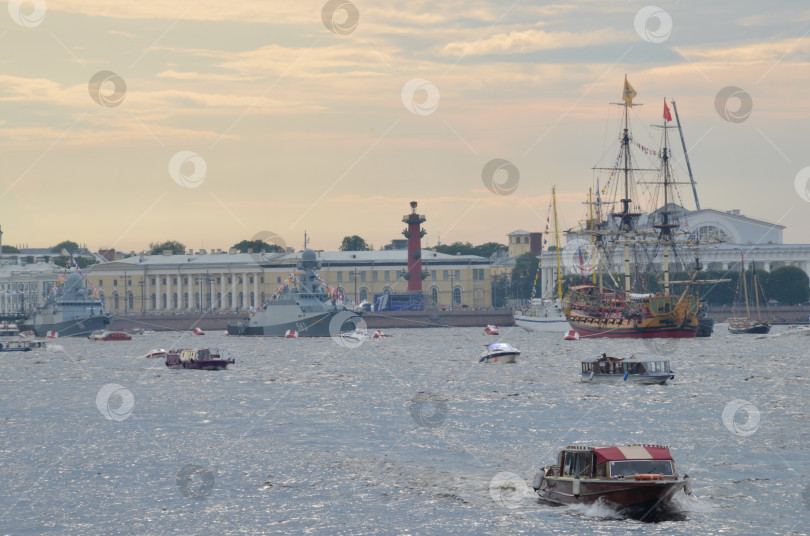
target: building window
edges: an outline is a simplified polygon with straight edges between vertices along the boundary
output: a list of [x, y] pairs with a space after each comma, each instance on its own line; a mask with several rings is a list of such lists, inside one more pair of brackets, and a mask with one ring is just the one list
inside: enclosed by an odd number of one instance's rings
[[260, 275], [260, 283], [263, 284], [265, 283], [265, 279], [263, 274], [261, 277]]
[[230, 275], [227, 279], [227, 284], [230, 285], [232, 284], [232, 278]]
[[367, 301], [368, 295], [368, 293], [366, 289], [364, 288], [359, 291], [359, 300], [360, 302]]
[[252, 275], [249, 279], [249, 284], [254, 284], [254, 278]]
[[437, 271], [435, 270], [431, 270], [430, 273], [431, 280], [435, 281], [436, 279], [437, 281], [437, 275], [436, 277]]
[[390, 272], [388, 271], [384, 271], [384, 279], [386, 282], [390, 281]]
[[453, 289], [453, 305], [460, 305], [461, 303], [461, 288], [457, 287]]
[[343, 281], [343, 273], [342, 271], [338, 271], [336, 272], [337, 282], [339, 283]]
[[116, 287], [118, 286], [118, 281], [117, 279], [113, 279], [113, 286]]
[[372, 274], [372, 281], [377, 282], [378, 280], [378, 273], [377, 271], [373, 271]]
[[161, 307], [162, 309], [166, 309], [167, 307], [167, 296], [164, 292], [161, 296]]
[[167, 278], [165, 277], [163, 277], [161, 281], [162, 286], [167, 284]]
[[216, 283], [217, 285], [221, 285], [221, 278], [219, 275], [216, 279]]
[[114, 305], [113, 304], [114, 309], [118, 310], [119, 308], [119, 297], [118, 293], [114, 293], [113, 295], [113, 299]]
[[151, 285], [154, 286], [156, 285], [156, 279], [157, 278], [153, 277], [151, 279]]
[[176, 293], [175, 292], [172, 296], [172, 307], [173, 309], [177, 309], [178, 307], [178, 294]]
[[460, 270], [455, 270], [455, 272], [454, 277], [456, 281], [460, 281], [461, 280], [460, 275]]
[[364, 283], [366, 282], [366, 272], [364, 271], [362, 272], [360, 272], [360, 281]]
[[129, 309], [133, 309], [134, 307], [134, 296], [132, 292], [129, 292], [128, 295], [128, 305]]
[[173, 285], [177, 285], [177, 278], [175, 277], [173, 278], [172, 279], [172, 283]]
[[152, 310], [156, 310], [157, 308], [157, 298], [155, 294], [151, 294], [150, 299], [151, 297], [151, 308]]
[[99, 287], [103, 287], [103, 280], [99, 280]]
[[433, 305], [436, 306], [438, 303], [438, 288], [434, 287], [431, 290], [431, 297]]
[[449, 281], [449, 271], [447, 270], [443, 270], [443, 280], [447, 281], [448, 279]]
[[281, 278], [279, 275], [277, 278], [277, 283], [281, 284], [279, 283], [281, 283]]

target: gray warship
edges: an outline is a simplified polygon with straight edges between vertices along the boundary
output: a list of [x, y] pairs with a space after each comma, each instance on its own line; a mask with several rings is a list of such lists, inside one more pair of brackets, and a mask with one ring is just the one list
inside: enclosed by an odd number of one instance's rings
[[34, 331], [37, 337], [44, 337], [51, 331], [56, 332], [60, 337], [69, 336], [88, 336], [91, 332], [105, 329], [111, 321], [111, 315], [104, 312], [104, 303], [88, 293], [82, 275], [74, 270], [69, 272], [63, 284], [59, 286], [57, 291], [46, 298], [44, 305], [38, 308], [24, 320], [20, 327], [21, 331]]
[[298, 274], [295, 281], [290, 287], [284, 288], [278, 298], [267, 303], [264, 308], [255, 312], [246, 320], [228, 324], [227, 329], [229, 335], [284, 336], [288, 330], [295, 330], [300, 337], [320, 337], [339, 336], [343, 333], [354, 331], [360, 322], [360, 314], [347, 308], [328, 294], [321, 285], [317, 271], [320, 267], [316, 252], [310, 249], [305, 249], [297, 266]]

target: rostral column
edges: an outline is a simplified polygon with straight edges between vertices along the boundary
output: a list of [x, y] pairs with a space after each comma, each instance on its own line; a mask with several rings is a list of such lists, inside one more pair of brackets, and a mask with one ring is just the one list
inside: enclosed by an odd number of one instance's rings
[[408, 239], [408, 268], [405, 276], [408, 281], [408, 292], [418, 292], [422, 291], [422, 282], [423, 276], [422, 272], [421, 249], [421, 238], [427, 232], [421, 229], [421, 223], [426, 221], [425, 216], [416, 213], [417, 202], [413, 201], [410, 204], [412, 210], [411, 214], [404, 215], [402, 221], [408, 224], [408, 228], [403, 231], [403, 235]]

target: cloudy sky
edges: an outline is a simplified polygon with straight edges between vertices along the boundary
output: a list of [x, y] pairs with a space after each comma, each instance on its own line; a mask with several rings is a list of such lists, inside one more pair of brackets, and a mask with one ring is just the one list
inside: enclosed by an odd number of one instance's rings
[[[585, 196], [596, 178], [593, 166], [612, 166], [617, 148], [621, 92], [625, 73], [638, 94], [631, 115], [635, 139], [647, 147], [658, 147], [663, 99], [676, 99], [702, 208], [740, 209], [745, 215], [786, 226], [785, 242], [810, 243], [808, 120], [810, 113], [810, 6], [794, 1], [660, 1], [655, 6], [635, 1], [551, 3], [471, 0], [423, 1], [198, 0], [117, 2], [96, 0], [16, 0], [0, 11], [0, 220], [5, 244], [47, 247], [67, 238], [90, 246], [140, 251], [156, 240], [177, 239], [191, 248], [222, 248], [258, 236], [300, 248], [306, 230], [315, 249], [336, 249], [344, 235], [358, 234], [378, 248], [400, 235], [412, 199], [427, 217], [427, 243], [504, 241], [512, 230], [544, 231], [552, 184], [557, 186], [561, 225], [572, 227], [583, 217]], [[689, 179], [677, 145], [675, 167], [681, 181]], [[695, 208], [690, 187], [680, 186], [684, 206]]]

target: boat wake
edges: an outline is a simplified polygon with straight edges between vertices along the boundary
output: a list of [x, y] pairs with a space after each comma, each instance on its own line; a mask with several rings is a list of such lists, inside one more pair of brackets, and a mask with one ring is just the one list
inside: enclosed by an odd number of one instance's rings
[[601, 519], [620, 519], [624, 517], [620, 512], [619, 509], [600, 500], [591, 504], [576, 504], [568, 506], [567, 509], [577, 515]]
[[576, 515], [604, 520], [617, 520], [630, 519], [650, 523], [656, 523], [668, 521], [683, 521], [687, 519], [686, 512], [691, 511], [701, 511], [702, 506], [690, 507], [698, 503], [695, 499], [688, 500], [689, 507], [685, 507], [679, 503], [667, 505], [660, 505], [651, 509], [639, 509], [623, 508], [601, 501], [590, 504], [578, 504], [567, 506], [568, 510]]

